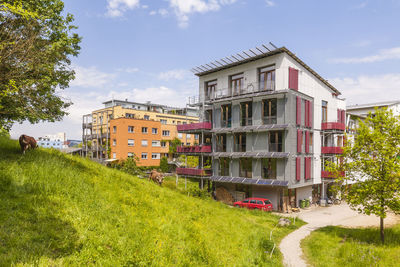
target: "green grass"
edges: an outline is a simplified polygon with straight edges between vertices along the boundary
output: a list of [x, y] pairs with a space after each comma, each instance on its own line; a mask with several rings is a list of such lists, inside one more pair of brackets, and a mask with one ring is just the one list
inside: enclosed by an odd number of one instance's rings
[[[166, 187], [160, 187], [153, 183], [75, 156], [68, 156], [53, 150], [37, 149], [21, 155], [17, 142], [0, 137], [0, 266], [19, 265], [59, 266], [63, 265], [148, 266], [281, 266], [281, 255], [276, 248], [271, 260], [266, 252], [271, 251], [272, 243], [269, 239], [270, 230], [274, 228], [279, 218], [264, 212], [235, 209], [214, 201], [191, 197]], [[273, 239], [278, 244], [283, 237], [304, 223], [297, 221], [297, 225], [286, 228], [276, 228], [273, 233]]]
[[353, 266], [357, 267], [364, 266], [400, 266], [400, 224], [394, 227], [385, 229], [385, 245], [381, 244], [379, 232], [379, 228], [355, 228], [357, 229], [330, 226], [322, 228], [311, 233], [312, 234], [302, 241], [302, 245], [307, 261], [313, 266], [322, 266], [326, 267], [333, 266]]

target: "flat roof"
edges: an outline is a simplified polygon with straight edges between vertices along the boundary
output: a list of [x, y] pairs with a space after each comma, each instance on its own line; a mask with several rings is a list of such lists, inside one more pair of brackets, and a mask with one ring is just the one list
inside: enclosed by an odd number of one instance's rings
[[261, 45], [263, 47], [257, 47], [253, 49], [249, 49], [248, 51], [243, 51], [234, 55], [217, 60], [191, 69], [192, 72], [199, 77], [225, 69], [235, 66], [243, 64], [263, 58], [271, 56], [282, 53], [286, 53], [307, 70], [334, 92], [338, 95], [341, 95], [341, 92], [333, 86], [325, 79], [324, 79], [310, 67], [306, 64], [293, 53], [285, 47], [278, 48], [270, 42], [269, 46]]
[[106, 104], [116, 102], [124, 103], [129, 104], [133, 104], [147, 106], [164, 107], [162, 108], [174, 109], [181, 110], [183, 109], [198, 110], [194, 108], [182, 107], [174, 107], [166, 105], [154, 103], [149, 102], [143, 103], [135, 102], [124, 100], [120, 100], [114, 99], [116, 100], [110, 100], [103, 102], [102, 103], [102, 104]]
[[360, 104], [350, 105], [345, 108], [348, 110], [352, 110], [368, 108], [375, 107], [380, 107], [389, 106], [397, 104], [400, 104], [400, 100], [393, 100], [395, 101], [390, 101], [376, 102], [372, 103]]

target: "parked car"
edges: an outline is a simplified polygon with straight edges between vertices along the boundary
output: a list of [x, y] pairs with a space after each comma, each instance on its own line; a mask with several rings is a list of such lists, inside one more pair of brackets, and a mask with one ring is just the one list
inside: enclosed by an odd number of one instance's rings
[[239, 207], [251, 209], [257, 209], [267, 211], [272, 211], [273, 209], [273, 205], [269, 199], [263, 198], [256, 198], [252, 197], [254, 198], [247, 198], [241, 201], [235, 202], [234, 205], [235, 207]]

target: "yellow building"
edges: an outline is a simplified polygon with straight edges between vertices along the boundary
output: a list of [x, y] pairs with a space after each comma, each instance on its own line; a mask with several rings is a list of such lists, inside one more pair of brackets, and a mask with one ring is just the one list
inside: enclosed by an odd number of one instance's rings
[[104, 108], [96, 110], [89, 114], [83, 116], [83, 150], [85, 154], [99, 160], [104, 160], [109, 158], [108, 152], [111, 144], [110, 131], [110, 125], [112, 121], [121, 118], [127, 118], [145, 121], [155, 121], [160, 122], [161, 144], [160, 157], [168, 155], [169, 147], [169, 141], [174, 139], [175, 137], [180, 139], [182, 144], [191, 145], [198, 143], [197, 136], [189, 134], [182, 134], [177, 132], [177, 125], [198, 122], [197, 110], [192, 108], [174, 108], [163, 105], [155, 104], [149, 102], [143, 103], [115, 100], [103, 102]]

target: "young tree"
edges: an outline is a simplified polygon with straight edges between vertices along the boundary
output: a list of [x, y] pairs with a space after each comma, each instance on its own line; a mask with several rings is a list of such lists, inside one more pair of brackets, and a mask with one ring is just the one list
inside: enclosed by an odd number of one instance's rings
[[[352, 208], [367, 215], [374, 214], [380, 217], [380, 235], [382, 243], [384, 243], [384, 219], [389, 211], [400, 213], [400, 197], [399, 193], [400, 185], [400, 122], [398, 118], [393, 115], [392, 111], [375, 108], [375, 114], [370, 113], [364, 122], [361, 121], [353, 140], [349, 140], [344, 147], [344, 152], [338, 164], [334, 164], [328, 168], [338, 176], [337, 182], [345, 196], [347, 201]], [[341, 175], [344, 171], [346, 175]]]
[[70, 56], [77, 56], [79, 49], [79, 43], [81, 39], [77, 34], [72, 32], [76, 28], [72, 23], [74, 17], [70, 14], [63, 15], [64, 3], [60, 0], [2, 0], [0, 4], [0, 128], [9, 129], [14, 122], [21, 122], [25, 120], [35, 123], [42, 120], [49, 121], [60, 120], [66, 113], [65, 109], [72, 104], [60, 97], [60, 90], [65, 89], [74, 77], [74, 71], [70, 69]]

